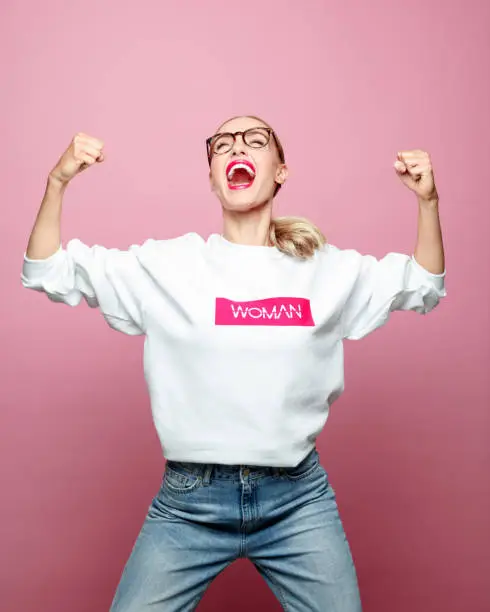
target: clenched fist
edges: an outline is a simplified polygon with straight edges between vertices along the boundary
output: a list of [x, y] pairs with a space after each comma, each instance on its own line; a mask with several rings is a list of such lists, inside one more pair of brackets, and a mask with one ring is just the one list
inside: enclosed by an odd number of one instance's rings
[[104, 145], [103, 141], [80, 132], [75, 135], [66, 151], [63, 154], [49, 175], [64, 184], [67, 184], [72, 178], [97, 162], [100, 163], [104, 161], [104, 155], [102, 151]]
[[438, 197], [430, 155], [426, 152], [422, 150], [410, 150], [397, 153], [397, 160], [394, 164], [395, 169], [402, 182], [418, 196], [421, 200], [436, 200]]

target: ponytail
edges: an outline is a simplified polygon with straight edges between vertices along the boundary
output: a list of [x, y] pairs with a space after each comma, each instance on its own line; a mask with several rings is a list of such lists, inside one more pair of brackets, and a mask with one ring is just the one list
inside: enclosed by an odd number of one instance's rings
[[326, 239], [321, 230], [312, 223], [306, 219], [301, 217], [279, 217], [271, 220], [269, 231], [269, 241], [271, 245], [276, 247], [285, 254], [303, 259], [307, 259], [313, 257], [315, 251], [320, 249], [326, 244]]

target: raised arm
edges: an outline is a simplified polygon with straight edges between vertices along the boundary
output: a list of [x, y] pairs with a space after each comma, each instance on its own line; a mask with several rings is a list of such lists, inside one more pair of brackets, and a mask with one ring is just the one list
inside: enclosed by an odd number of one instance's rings
[[62, 248], [60, 227], [64, 193], [71, 180], [90, 166], [104, 160], [101, 140], [79, 133], [74, 138], [49, 175], [45, 193], [31, 233], [24, 257], [21, 280], [25, 287], [45, 293], [51, 300], [75, 306], [84, 298], [90, 307], [98, 307], [111, 327], [131, 335], [144, 333], [142, 302], [145, 280], [138, 257], [139, 246], [135, 245], [126, 251], [98, 246], [89, 247], [76, 239], [69, 241], [66, 248]]
[[431, 159], [427, 152], [419, 150], [398, 152], [395, 168], [402, 182], [416, 194], [418, 203], [418, 224], [417, 241], [414, 256], [417, 262], [424, 268], [434, 274], [442, 274], [445, 270], [445, 260], [442, 233], [439, 215], [439, 198], [435, 183]]
[[398, 310], [410, 310], [423, 314], [432, 310], [446, 294], [445, 285], [445, 261], [442, 234], [439, 217], [439, 200], [429, 155], [425, 151], [415, 150], [398, 153], [395, 169], [403, 183], [416, 194], [418, 205], [418, 226], [416, 246], [413, 256], [396, 253], [390, 253], [380, 260], [370, 255], [361, 255], [354, 251], [344, 253], [345, 260], [354, 272], [352, 285], [343, 311], [342, 322], [343, 337], [349, 339], [360, 339], [385, 323], [391, 311]]
[[64, 193], [68, 185], [73, 178], [95, 163], [104, 161], [104, 155], [102, 151], [104, 143], [99, 139], [91, 137], [82, 133], [77, 133], [68, 147], [49, 174], [44, 196], [31, 233], [27, 247], [26, 256], [31, 259], [45, 259], [54, 254], [61, 246], [61, 217]]

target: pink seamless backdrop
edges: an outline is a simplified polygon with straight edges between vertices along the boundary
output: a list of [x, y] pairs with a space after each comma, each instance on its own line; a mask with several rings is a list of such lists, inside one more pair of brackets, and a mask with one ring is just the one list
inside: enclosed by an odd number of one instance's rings
[[[301, 214], [319, 224], [334, 245], [380, 256], [390, 251], [413, 253], [417, 220], [417, 202], [396, 176], [393, 166], [398, 149], [423, 148], [430, 152], [435, 168], [446, 249], [448, 297], [427, 317], [395, 312], [386, 326], [359, 342], [346, 343], [346, 392], [335, 404], [317, 446], [334, 487], [355, 560], [365, 612], [486, 612], [490, 609], [489, 364], [489, 211], [490, 5], [482, 1], [280, 1], [233, 3], [217, 0], [185, 2], [8, 2], [0, 7], [0, 45], [2, 72], [1, 220], [2, 270], [0, 402], [0, 609], [4, 612], [91, 612], [108, 610], [123, 567], [163, 473], [164, 462], [151, 418], [142, 365], [143, 340], [111, 331], [97, 311], [54, 304], [20, 285], [22, 258], [48, 174], [76, 132], [83, 131], [105, 140], [106, 162], [76, 178], [66, 191], [62, 240], [77, 237], [88, 243], [123, 248], [151, 237], [170, 238], [192, 230], [206, 235], [221, 228], [220, 207], [209, 191], [204, 141], [226, 117], [246, 113], [262, 115], [282, 136], [291, 178], [276, 200], [276, 214]], [[281, 609], [252, 565], [242, 560], [228, 569], [212, 584], [199, 609], [204, 611]]]

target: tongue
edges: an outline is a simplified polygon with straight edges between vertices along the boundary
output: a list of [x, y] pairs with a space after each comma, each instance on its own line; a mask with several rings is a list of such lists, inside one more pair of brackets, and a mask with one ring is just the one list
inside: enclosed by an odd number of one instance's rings
[[249, 184], [249, 183], [253, 182], [253, 178], [251, 176], [246, 170], [239, 168], [234, 173], [230, 182], [230, 184], [235, 185]]

